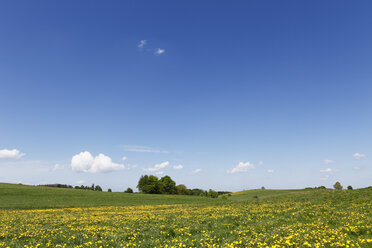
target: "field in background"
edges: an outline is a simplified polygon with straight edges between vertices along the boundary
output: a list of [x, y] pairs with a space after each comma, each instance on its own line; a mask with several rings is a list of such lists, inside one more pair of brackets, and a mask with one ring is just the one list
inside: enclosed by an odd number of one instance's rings
[[0, 183], [0, 209], [25, 209], [48, 208], [75, 207], [87, 207], [110, 206], [125, 206], [148, 205], [173, 204], [211, 203], [216, 201], [206, 197], [166, 195], [135, 194], [116, 192], [100, 192], [87, 190], [73, 189], [55, 188], [21, 185]]
[[[372, 247], [372, 189], [350, 190], [337, 191], [333, 190], [256, 190], [240, 192], [224, 199], [210, 199], [206, 197], [150, 195], [98, 192], [91, 192], [82, 190], [45, 188], [4, 184], [0, 184], [0, 204], [4, 209], [0, 209], [0, 247], [162, 247]], [[25, 201], [20, 199], [30, 192], [35, 200], [32, 206], [27, 206], [29, 200]], [[21, 200], [19, 204], [4, 202], [4, 199]], [[103, 199], [111, 200], [112, 206], [99, 206], [105, 203]], [[75, 206], [72, 208], [55, 208], [64, 204]], [[31, 209], [36, 207], [43, 208], [50, 206], [54, 209]], [[44, 194], [55, 197], [48, 201]], [[28, 210], [13, 209], [13, 205]], [[84, 204], [91, 207], [79, 207], [78, 204]], [[59, 197], [67, 201], [65, 204]], [[85, 199], [79, 200], [78, 195]], [[42, 203], [35, 203], [38, 199]], [[11, 197], [12, 192], [17, 194]]]

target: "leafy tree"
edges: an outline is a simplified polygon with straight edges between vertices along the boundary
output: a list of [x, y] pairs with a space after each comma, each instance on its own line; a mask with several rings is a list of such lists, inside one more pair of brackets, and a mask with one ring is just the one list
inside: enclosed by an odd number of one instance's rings
[[343, 186], [340, 184], [341, 183], [337, 181], [333, 186], [336, 190], [342, 190]]
[[109, 187], [108, 192], [112, 192], [112, 191]]
[[148, 177], [149, 177], [148, 175], [144, 175], [143, 177], [143, 174], [139, 180], [137, 187], [140, 192], [143, 192], [143, 188], [148, 184]]
[[129, 187], [123, 192], [126, 193], [133, 193], [133, 190]]
[[353, 188], [350, 184], [347, 188], [349, 190], [353, 190]]
[[[102, 191], [102, 188], [98, 185], [97, 185], [93, 188], [94, 190], [95, 191]], [[93, 184], [92, 188], [93, 186], [94, 186]]]
[[156, 194], [160, 193], [159, 182], [158, 178], [156, 176], [150, 175], [151, 176], [144, 175], [146, 176], [141, 176], [141, 177], [138, 183], [137, 188], [138, 188], [140, 192], [152, 194]]
[[207, 194], [208, 193], [201, 189], [192, 189], [192, 195], [199, 196], [206, 196]]
[[159, 180], [159, 184], [160, 192], [164, 194], [175, 194], [176, 192], [176, 185], [175, 181], [174, 181], [168, 176], [164, 176]]
[[260, 188], [263, 190], [265, 190], [265, 187], [263, 186]]
[[218, 196], [218, 192], [215, 191], [211, 189], [208, 191], [208, 197], [215, 198], [219, 197]]
[[187, 191], [187, 187], [185, 185], [181, 184], [176, 186], [176, 190], [178, 195], [186, 195]]

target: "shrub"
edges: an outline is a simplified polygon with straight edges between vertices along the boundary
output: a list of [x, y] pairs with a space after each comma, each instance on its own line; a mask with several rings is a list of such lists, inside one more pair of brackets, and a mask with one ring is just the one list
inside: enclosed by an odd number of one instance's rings
[[215, 191], [211, 189], [208, 191], [208, 197], [215, 198], [219, 197], [218, 196], [218, 192]]
[[133, 193], [133, 190], [129, 187], [123, 192], [126, 193]]
[[342, 190], [343, 186], [340, 184], [341, 183], [337, 181], [333, 186], [336, 190]]

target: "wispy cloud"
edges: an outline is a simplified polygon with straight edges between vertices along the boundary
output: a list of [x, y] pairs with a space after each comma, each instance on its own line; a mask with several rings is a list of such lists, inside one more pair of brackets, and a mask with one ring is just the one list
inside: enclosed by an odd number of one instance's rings
[[197, 174], [197, 173], [201, 172], [201, 169], [199, 168], [192, 171], [193, 174]]
[[9, 159], [19, 159], [24, 156], [26, 155], [24, 153], [20, 153], [20, 151], [16, 149], [11, 150], [5, 149], [1, 150], [0, 151], [0, 158]]
[[268, 173], [273, 174], [275, 171], [272, 169], [267, 170]]
[[326, 174], [328, 175], [325, 175], [319, 179], [323, 180], [329, 180], [330, 179], [330, 175]]
[[183, 167], [184, 166], [180, 164], [178, 165], [173, 166], [173, 169], [177, 170], [181, 170]]
[[128, 145], [124, 147], [124, 150], [130, 152], [135, 152], [152, 153], [169, 153], [169, 152], [165, 150], [157, 149], [145, 146], [140, 146], [132, 145], [130, 146]]
[[239, 162], [239, 164], [235, 167], [232, 169], [227, 171], [227, 173], [232, 174], [242, 172], [246, 172], [250, 170], [255, 168], [255, 165], [251, 163], [248, 161], [246, 162]]
[[138, 48], [142, 48], [146, 45], [147, 41], [145, 40], [141, 40], [138, 45]]
[[157, 48], [159, 49], [156, 49], [155, 53], [156, 55], [160, 55], [164, 53], [165, 51], [165, 49]]
[[322, 173], [332, 173], [336, 170], [329, 168], [327, 168], [319, 171]]
[[360, 159], [365, 158], [365, 155], [360, 153], [356, 153], [352, 156], [356, 159]]
[[167, 161], [164, 162], [159, 164], [155, 164], [154, 167], [146, 168], [143, 169], [143, 171], [150, 172], [155, 172], [165, 168], [169, 166], [169, 162]]
[[327, 165], [327, 164], [334, 163], [334, 161], [329, 159], [325, 159], [324, 161], [323, 159], [323, 163]]
[[57, 163], [58, 164], [55, 164], [53, 168], [50, 170], [54, 172], [59, 170], [63, 170], [65, 167], [65, 165], [61, 165]]

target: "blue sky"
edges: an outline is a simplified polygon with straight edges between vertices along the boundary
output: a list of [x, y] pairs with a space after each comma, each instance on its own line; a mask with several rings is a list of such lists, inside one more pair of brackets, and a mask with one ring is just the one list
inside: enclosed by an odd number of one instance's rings
[[193, 188], [236, 190], [264, 187], [271, 188], [298, 188], [323, 185], [330, 187], [338, 180], [345, 186], [364, 187], [372, 184], [371, 160], [372, 156], [372, 44], [372, 3], [368, 1], [76, 1], [0, 1], [0, 182], [34, 184], [46, 183], [89, 184], [93, 183], [118, 191], [135, 186], [141, 174], [169, 175], [178, 182]]

